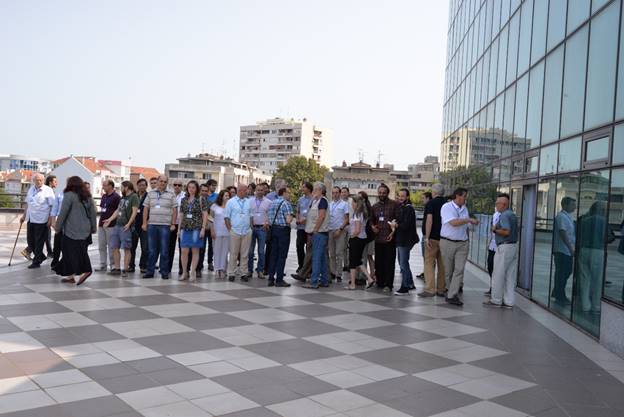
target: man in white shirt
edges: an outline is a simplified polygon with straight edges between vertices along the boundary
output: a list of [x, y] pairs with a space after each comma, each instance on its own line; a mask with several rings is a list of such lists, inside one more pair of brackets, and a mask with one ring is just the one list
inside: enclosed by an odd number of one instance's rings
[[250, 278], [253, 274], [255, 246], [257, 242], [258, 257], [256, 270], [258, 278], [265, 279], [264, 271], [266, 266], [265, 247], [267, 243], [267, 233], [269, 226], [273, 219], [269, 219], [268, 215], [268, 211], [271, 205], [271, 200], [264, 196], [267, 191], [262, 184], [257, 184], [255, 191], [255, 195], [249, 198], [249, 202], [252, 212], [252, 221], [253, 225], [250, 245], [249, 247], [247, 271]]
[[[237, 190], [237, 194], [227, 202], [225, 209], [224, 216], [225, 223], [230, 235], [229, 252], [229, 260], [227, 273], [229, 282], [235, 281], [237, 271], [240, 273], [242, 281], [247, 282], [249, 278], [247, 271], [249, 248], [251, 240], [252, 213], [250, 201], [247, 197], [247, 184], [239, 184]], [[240, 254], [240, 263], [236, 264]]]
[[487, 267], [488, 273], [490, 277], [490, 287], [488, 291], [483, 295], [491, 296], [492, 284], [492, 277], [494, 266], [494, 257], [496, 253], [496, 248], [497, 248], [495, 236], [496, 236], [493, 230], [495, 225], [499, 222], [500, 214], [496, 209], [493, 215], [491, 224], [492, 228], [491, 239], [488, 245], [488, 250]]
[[346, 229], [349, 222], [349, 210], [348, 203], [341, 198], [341, 188], [335, 185], [332, 189], [332, 200], [329, 205], [329, 212], [330, 216], [329, 223], [329, 239], [328, 243], [330, 271], [332, 280], [342, 281], [342, 277], [344, 266], [344, 259], [345, 247], [347, 242], [345, 238], [346, 234]]
[[469, 249], [468, 232], [469, 224], [478, 225], [478, 220], [470, 218], [468, 210], [466, 206], [467, 189], [459, 187], [453, 192], [453, 200], [444, 204], [441, 210], [441, 218], [440, 247], [445, 274], [445, 281], [447, 290], [446, 301], [450, 304], [460, 306], [463, 304], [458, 295], [459, 289], [463, 283], [463, 279], [464, 271]]
[[47, 257], [43, 254], [43, 247], [47, 239], [49, 229], [53, 223], [52, 209], [55, 203], [55, 198], [54, 191], [49, 187], [44, 184], [44, 176], [41, 174], [35, 174], [33, 178], [33, 184], [27, 192], [26, 201], [26, 206], [23, 214], [20, 219], [21, 224], [27, 220], [27, 238], [28, 246], [32, 249], [34, 256], [32, 263], [27, 267], [30, 269], [39, 268], [41, 264]]

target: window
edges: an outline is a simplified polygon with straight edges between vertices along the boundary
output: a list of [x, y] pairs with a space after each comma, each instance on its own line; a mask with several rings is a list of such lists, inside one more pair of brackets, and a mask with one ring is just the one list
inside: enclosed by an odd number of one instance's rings
[[490, 70], [489, 77], [489, 82], [488, 87], [489, 85], [488, 101], [494, 98], [496, 89], [497, 64], [498, 62], [498, 52], [499, 38], [492, 44], [491, 49]]
[[532, 280], [531, 298], [544, 306], [548, 306], [550, 295], [550, 276], [551, 264], [552, 232], [553, 228], [552, 219], [555, 203], [555, 196], [556, 188], [554, 179], [550, 180], [540, 181], [537, 190], [537, 205], [535, 217], [535, 227], [534, 260]]
[[548, 27], [547, 46], [547, 50], [551, 50], [553, 48], [564, 38], [565, 34], [567, 0], [550, 0], [549, 7]]
[[621, 20], [620, 33], [621, 36], [620, 41], [619, 62], [618, 71], [618, 82], [616, 98], [616, 119], [620, 119], [624, 118], [624, 16]]
[[546, 60], [543, 112], [546, 115], [543, 119], [542, 126], [542, 144], [551, 142], [559, 138], [559, 129], [563, 65], [563, 46], [561, 46], [548, 56]]
[[539, 175], [541, 176], [556, 173], [557, 169], [557, 151], [558, 145], [554, 144], [547, 147], [542, 148], [540, 152], [540, 162]]
[[527, 0], [522, 5], [520, 17], [520, 28], [518, 60], [518, 74], [522, 74], [529, 66], [530, 51], [531, 43], [532, 12], [533, 12], [533, 0]]
[[586, 65], [588, 34], [588, 30], [586, 26], [566, 41], [565, 62], [562, 103], [561, 126], [561, 136], [565, 137], [582, 131], [583, 119], [584, 89], [578, 86], [585, 86]]
[[614, 132], [613, 153], [612, 157], [613, 161], [613, 165], [620, 164], [624, 164], [624, 124], [620, 124], [615, 127]]
[[548, 0], [535, 0], [534, 6], [532, 34], [531, 55], [531, 65], [537, 62], [545, 54], [546, 42], [546, 31], [548, 11]]
[[591, 9], [592, 13], [594, 13], [607, 3], [610, 0], [593, 0]]
[[570, 33], [589, 17], [590, 6], [591, 0], [574, 0], [568, 2], [567, 30], [568, 35]]
[[525, 160], [525, 173], [536, 173], [538, 169], [538, 159], [536, 155], [534, 156], [528, 156]]
[[503, 120], [502, 143], [502, 148], [501, 157], [504, 158], [512, 155], [514, 143], [513, 132], [514, 103], [515, 101], [515, 86], [513, 86], [504, 93], [505, 111]]
[[516, 101], [515, 106], [514, 129], [514, 133], [520, 140], [524, 140], [525, 136], [526, 124], [527, 96], [528, 92], [528, 74], [525, 74], [516, 84]]
[[580, 167], [581, 144], [582, 140], [580, 136], [560, 143], [559, 148], [558, 168], [559, 172], [572, 171], [578, 170]]
[[587, 75], [586, 104], [585, 115], [585, 130], [613, 120], [613, 114], [615, 83], [615, 76], [618, 34], [619, 2], [615, 2], [593, 19], [590, 26], [591, 31]]
[[497, 86], [496, 90], [497, 94], [501, 92], [504, 89], [505, 85], [506, 68], [507, 58], [508, 34], [508, 27], [506, 27], [501, 33], [499, 40], [499, 51], [498, 55], [499, 59], [498, 67]]
[[520, 24], [519, 14], [516, 14], [510, 23], [509, 28], [509, 34], [508, 55], [506, 81], [507, 86], [515, 80], [516, 76], [517, 62], [518, 48], [518, 44], [519, 22]]
[[530, 73], [529, 90], [529, 96], [527, 114], [527, 126], [526, 135], [528, 147], [534, 147], [539, 146], [540, 141], [542, 106], [543, 81], [544, 77], [544, 64], [542, 61], [540, 64], [532, 69]]
[[608, 159], [609, 153], [609, 136], [601, 138], [592, 140], [585, 143], [585, 162], [594, 162], [602, 160]]
[[624, 169], [612, 170], [611, 178], [610, 197], [607, 238], [607, 255], [606, 272], [609, 282], [605, 282], [604, 291], [604, 297], [609, 300], [624, 306]]

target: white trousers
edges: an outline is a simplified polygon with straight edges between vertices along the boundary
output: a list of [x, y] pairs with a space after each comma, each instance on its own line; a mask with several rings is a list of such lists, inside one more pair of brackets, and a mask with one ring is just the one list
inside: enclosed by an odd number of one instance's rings
[[491, 302], [497, 304], [505, 304], [513, 307], [515, 300], [515, 290], [517, 275], [517, 254], [518, 246], [516, 242], [512, 244], [502, 244], [497, 246], [492, 277], [492, 283]]

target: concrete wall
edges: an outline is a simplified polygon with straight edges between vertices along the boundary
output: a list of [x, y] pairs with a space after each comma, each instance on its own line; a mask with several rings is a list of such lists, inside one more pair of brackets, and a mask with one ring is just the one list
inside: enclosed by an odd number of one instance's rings
[[601, 344], [624, 359], [624, 310], [602, 301], [601, 306], [601, 318], [600, 341]]

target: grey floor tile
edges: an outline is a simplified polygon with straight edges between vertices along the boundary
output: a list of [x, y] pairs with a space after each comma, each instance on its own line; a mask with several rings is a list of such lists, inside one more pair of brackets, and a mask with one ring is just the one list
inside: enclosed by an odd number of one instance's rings
[[219, 291], [219, 292], [232, 296], [242, 299], [251, 298], [272, 296], [275, 295], [274, 293], [260, 289], [250, 288], [248, 289], [236, 289]]
[[510, 408], [524, 412], [530, 415], [536, 415], [540, 413], [551, 409], [557, 407], [557, 404], [553, 398], [542, 387], [537, 386], [518, 391], [492, 399], [490, 401]]
[[391, 326], [387, 326], [358, 330], [359, 332], [370, 336], [375, 337], [391, 342], [403, 345], [407, 345], [422, 342], [444, 338], [441, 336], [415, 329], [411, 329], [400, 325], [393, 325]]
[[[169, 304], [180, 303], [180, 299], [173, 297], [169, 295], [164, 294], [162, 295], [150, 295], [127, 297], [119, 297], [119, 299], [128, 303], [132, 304], [136, 306], [147, 306], [154, 305]], [[149, 288], [154, 289], [154, 286]]]
[[360, 313], [368, 316], [393, 323], [406, 323], [425, 320], [431, 320], [431, 317], [421, 315], [408, 312], [403, 310], [393, 309], [385, 310]]
[[254, 408], [237, 412], [222, 415], [221, 417], [279, 417], [280, 415], [273, 412], [273, 411], [263, 408], [257, 407], [259, 408]]
[[7, 333], [19, 332], [22, 330], [9, 321], [3, 318], [0, 318], [0, 334]]
[[98, 366], [88, 367], [81, 370], [81, 371], [94, 380], [106, 379], [138, 374], [139, 372], [135, 369], [131, 367], [124, 363], [116, 363], [114, 364], [102, 365]]
[[135, 287], [138, 286], [127, 281], [117, 280], [107, 280], [97, 281], [89, 280], [87, 283], [88, 288], [97, 289], [125, 288], [126, 287]]
[[624, 410], [602, 407], [586, 405], [576, 405], [572, 406], [563, 404], [565, 405], [560, 406], [567, 412], [570, 417], [620, 417], [624, 414]]
[[320, 304], [310, 304], [306, 305], [300, 305], [284, 307], [277, 307], [281, 310], [309, 318], [321, 317], [337, 315], [346, 313], [344, 312], [346, 311], [337, 309], [327, 306]]
[[338, 388], [334, 385], [329, 383], [321, 380], [312, 376], [308, 376], [288, 383], [288, 389], [292, 390], [292, 391], [307, 397], [308, 396], [316, 395], [334, 391]]
[[299, 339], [292, 339], [283, 341], [263, 343], [246, 346], [246, 349], [280, 363], [287, 364], [307, 361], [317, 359], [321, 359], [335, 356], [339, 356], [343, 353], [316, 344]]
[[302, 397], [302, 395], [290, 390], [288, 386], [280, 385], [261, 384], [253, 387], [235, 391], [243, 396], [263, 406], [278, 403], [294, 400]]
[[[263, 325], [296, 337], [306, 337], [339, 332], [344, 332], [343, 328], [318, 321], [310, 319], [301, 319], [297, 320], [290, 320], [281, 322], [267, 323]], [[295, 313], [291, 311], [291, 313], [297, 314]]]
[[90, 326], [84, 326], [68, 328], [62, 328], [39, 330], [27, 332], [35, 339], [47, 346], [54, 347], [88, 343], [92, 343], [119, 339], [123, 339], [123, 336], [101, 325], [92, 325]]
[[141, 373], [146, 373], [158, 371], [168, 369], [176, 368], [181, 366], [179, 363], [165, 357], [156, 357], [152, 358], [130, 361], [125, 362], [125, 366], [126, 365], [137, 371]]
[[43, 292], [41, 294], [55, 301], [77, 300], [86, 299], [103, 298], [107, 298], [108, 296], [104, 294], [94, 290], [90, 289], [86, 289], [87, 290], [65, 291]]
[[179, 367], [161, 370], [142, 374], [157, 382], [161, 385], [167, 385], [174, 384], [196, 380], [204, 379], [204, 376], [185, 367]]
[[221, 348], [230, 347], [232, 346], [218, 339], [202, 333], [196, 332], [188, 332], [181, 334], [160, 335], [133, 339], [138, 343], [155, 351], [164, 355], [168, 355], [192, 352], [202, 350], [218, 349]]
[[416, 373], [434, 369], [458, 364], [458, 362], [420, 351], [403, 346], [390, 348], [361, 353], [354, 355], [362, 359], [372, 362], [406, 373]]
[[201, 287], [196, 286], [189, 283], [183, 283], [185, 284], [162, 285], [150, 286], [150, 289], [161, 292], [161, 293], [170, 294], [183, 293], [208, 291]]
[[386, 403], [394, 399], [423, 392], [439, 390], [441, 386], [412, 376], [405, 376], [388, 380], [375, 382], [350, 388], [349, 390], [360, 395], [378, 402]]
[[117, 394], [150, 388], [163, 385], [161, 383], [149, 377], [145, 374], [132, 374], [130, 375], [121, 376], [97, 380], [98, 383], [113, 394]]
[[49, 406], [23, 410], [15, 412], [7, 413], [2, 414], [2, 417], [69, 417], [61, 405], [56, 404]]
[[257, 309], [262, 309], [266, 308], [265, 306], [245, 300], [239, 299], [235, 300], [223, 300], [200, 302], [196, 304], [198, 304], [212, 309], [221, 312], [228, 312], [243, 311]]
[[0, 306], [0, 316], [9, 317], [19, 316], [40, 315], [69, 312], [73, 311], [55, 302], [43, 302], [39, 303], [30, 303]]
[[418, 417], [423, 417], [430, 416], [479, 402], [480, 399], [461, 393], [442, 387], [440, 389], [417, 393], [393, 399], [383, 403], [392, 408], [401, 411], [411, 416]]
[[319, 292], [304, 294], [293, 294], [292, 297], [296, 298], [313, 303], [324, 303], [346, 301], [351, 301], [350, 299], [332, 294], [326, 291], [319, 291]]
[[131, 307], [129, 308], [125, 308], [104, 310], [100, 310], [81, 312], [81, 314], [99, 323], [109, 323], [131, 321], [136, 320], [155, 319], [161, 317], [141, 308], [135, 307]]
[[66, 417], [106, 417], [127, 412], [131, 412], [134, 410], [120, 399], [114, 396], [107, 396], [97, 398], [61, 404]]
[[[176, 317], [172, 318], [174, 321], [197, 330], [203, 330], [241, 326], [249, 325], [250, 323], [246, 321], [230, 315], [222, 313], [217, 313], [215, 314], [211, 314]], [[197, 303], [203, 305], [208, 307], [208, 303]]]

